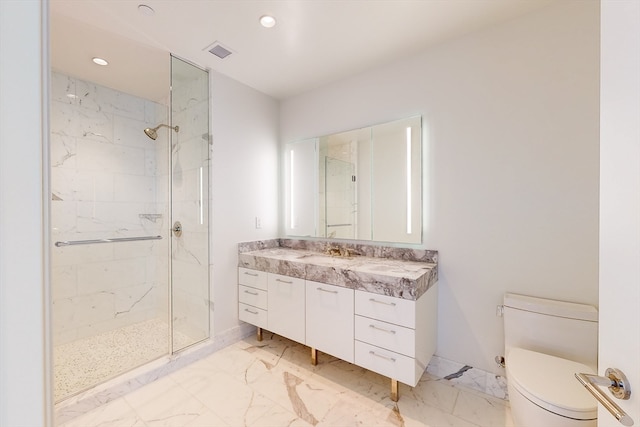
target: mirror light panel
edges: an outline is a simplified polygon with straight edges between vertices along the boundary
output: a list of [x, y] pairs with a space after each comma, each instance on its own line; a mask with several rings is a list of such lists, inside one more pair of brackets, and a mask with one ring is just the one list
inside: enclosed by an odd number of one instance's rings
[[412, 183], [411, 178], [412, 174], [411, 165], [412, 155], [411, 142], [412, 136], [411, 127], [406, 127], [406, 171], [407, 185], [406, 189], [407, 193], [407, 211], [406, 226], [407, 234], [412, 234]]

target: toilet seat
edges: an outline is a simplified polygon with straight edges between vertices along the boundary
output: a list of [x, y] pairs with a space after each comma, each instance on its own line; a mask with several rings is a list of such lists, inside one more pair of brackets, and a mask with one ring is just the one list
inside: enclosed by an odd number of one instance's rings
[[549, 411], [564, 417], [580, 420], [593, 420], [597, 418], [597, 402], [575, 377], [575, 373], [594, 373], [592, 369], [583, 364], [549, 355], [519, 348], [514, 348], [509, 351], [506, 364], [507, 378], [518, 392], [535, 404]]

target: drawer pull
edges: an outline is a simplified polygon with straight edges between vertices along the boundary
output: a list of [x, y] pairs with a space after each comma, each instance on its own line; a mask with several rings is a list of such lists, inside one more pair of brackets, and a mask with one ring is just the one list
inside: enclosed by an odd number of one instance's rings
[[278, 282], [289, 284], [292, 284], [293, 282], [294, 281], [289, 281], [283, 280], [278, 278], [278, 279], [275, 280]]
[[389, 303], [384, 301], [380, 301], [373, 298], [370, 298], [369, 301], [386, 305], [391, 306], [396, 306], [396, 303], [393, 302]]
[[396, 331], [394, 330], [390, 330], [378, 327], [378, 326], [371, 324], [369, 326], [370, 328], [385, 332], [387, 333], [396, 334]]
[[256, 273], [250, 273], [252, 272], [245, 271], [244, 274], [247, 275], [256, 277], [260, 275]]
[[257, 315], [260, 313], [256, 311], [255, 313], [254, 311], [247, 309], [249, 308], [246, 308], [243, 310], [252, 314]]
[[317, 290], [320, 291], [321, 291], [329, 293], [337, 294], [339, 292], [335, 290], [330, 290], [324, 289], [320, 287], [317, 287]]
[[391, 357], [389, 357], [375, 353], [374, 351], [369, 351], [369, 354], [395, 363], [396, 361], [396, 359]]
[[250, 291], [248, 290], [244, 290], [244, 294], [245, 293], [252, 295], [257, 296], [259, 295], [259, 293]]

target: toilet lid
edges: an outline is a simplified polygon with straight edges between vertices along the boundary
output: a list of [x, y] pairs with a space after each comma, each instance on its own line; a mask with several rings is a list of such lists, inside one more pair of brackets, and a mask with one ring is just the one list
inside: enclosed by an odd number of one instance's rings
[[507, 377], [516, 390], [538, 406], [562, 416], [582, 420], [597, 419], [597, 404], [595, 399], [579, 382], [575, 377], [575, 373], [583, 373], [594, 374], [593, 370], [585, 365], [580, 363], [545, 354], [519, 348], [514, 348], [509, 352], [506, 364]]

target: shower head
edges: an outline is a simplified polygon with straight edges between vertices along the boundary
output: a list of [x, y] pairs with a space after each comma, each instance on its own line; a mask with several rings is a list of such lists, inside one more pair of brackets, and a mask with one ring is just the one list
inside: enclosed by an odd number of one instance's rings
[[153, 140], [156, 140], [157, 138], [157, 134], [156, 129], [149, 128], [145, 128], [147, 129], [144, 129], [144, 133], [150, 138]]
[[179, 126], [172, 127], [168, 125], [165, 124], [161, 124], [153, 128], [148, 128], [144, 129], [144, 133], [150, 138], [153, 140], [156, 140], [158, 135], [157, 134], [157, 130], [162, 127], [167, 127], [171, 129], [175, 130], [175, 132], [179, 132]]

